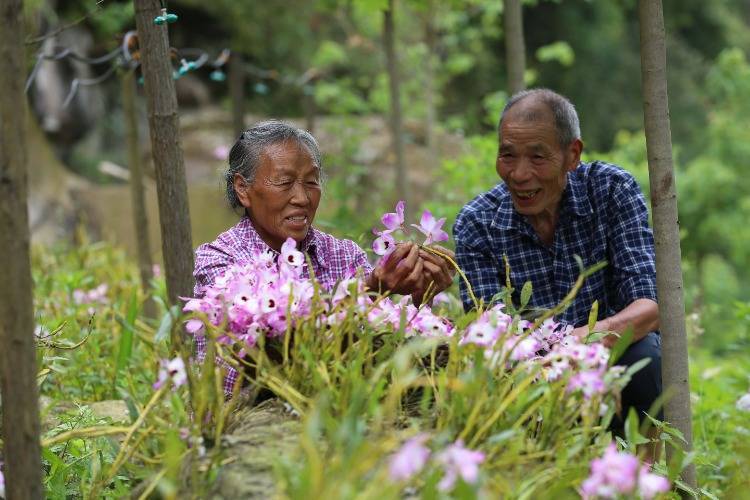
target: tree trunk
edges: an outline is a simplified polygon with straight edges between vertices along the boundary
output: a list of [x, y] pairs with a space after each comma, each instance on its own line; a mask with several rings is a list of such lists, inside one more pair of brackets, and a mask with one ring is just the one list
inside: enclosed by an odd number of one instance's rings
[[146, 298], [144, 304], [144, 311], [147, 317], [152, 318], [156, 316], [155, 304], [150, 296], [150, 283], [153, 277], [153, 262], [151, 258], [147, 213], [145, 204], [142, 167], [140, 159], [137, 115], [135, 101], [135, 80], [133, 70], [127, 69], [122, 76], [122, 98], [128, 154], [130, 181], [131, 202], [136, 241], [138, 262], [142, 289]]
[[[193, 291], [193, 253], [189, 209], [183, 156], [181, 145], [173, 71], [170, 60], [167, 25], [156, 26], [152, 20], [161, 13], [159, 0], [135, 0], [136, 19], [148, 112], [152, 153], [155, 166], [160, 224], [168, 299], [173, 304], [177, 304], [180, 296], [191, 296]], [[180, 335], [174, 332], [172, 340], [175, 350], [179, 345]]]
[[408, 207], [408, 181], [404, 158], [404, 152], [400, 95], [400, 80], [395, 50], [394, 5], [394, 0], [389, 0], [387, 9], [384, 13], [383, 39], [385, 47], [386, 63], [389, 80], [391, 117], [390, 115], [391, 129], [396, 160], [396, 190], [398, 198], [407, 202]]
[[425, 40], [427, 51], [427, 56], [425, 62], [424, 88], [425, 94], [425, 105], [426, 109], [425, 118], [425, 140], [430, 160], [434, 167], [438, 157], [438, 152], [435, 137], [436, 110], [435, 95], [435, 81], [436, 37], [434, 21], [436, 5], [431, 1], [428, 6], [428, 11], [425, 18]]
[[30, 255], [27, 198], [27, 177], [25, 131], [26, 99], [23, 90], [25, 70], [22, 0], [0, 0], [0, 121], [0, 245], [3, 255], [4, 284], [0, 288], [0, 383], [2, 398], [2, 425], [6, 486], [6, 497], [10, 499], [43, 499], [39, 412]]
[[305, 117], [307, 131], [314, 135], [315, 124], [316, 120], [317, 109], [315, 101], [315, 83], [313, 82], [304, 85], [302, 90], [303, 94], [303, 102]]
[[[686, 450], [692, 449], [692, 425], [688, 369], [688, 353], [686, 332], [677, 201], [673, 167], [666, 70], [665, 30], [661, 0], [640, 0], [639, 5], [642, 80], [645, 130], [646, 134], [652, 211], [656, 252], [657, 287], [659, 302], [659, 318], [662, 341], [662, 376], [665, 391], [672, 395], [665, 404], [665, 415], [667, 420], [681, 431], [687, 441]], [[692, 487], [696, 486], [695, 466], [691, 464], [683, 473], [683, 480]], [[668, 461], [673, 456], [675, 450], [668, 447], [667, 452]]]
[[511, 95], [525, 89], [524, 75], [525, 69], [525, 50], [523, 34], [523, 24], [521, 0], [504, 0], [504, 21], [506, 48], [506, 54], [508, 74], [508, 90]]
[[237, 138], [245, 129], [244, 117], [245, 111], [245, 68], [244, 70], [242, 55], [236, 51], [232, 51], [229, 61], [229, 87], [233, 132]]

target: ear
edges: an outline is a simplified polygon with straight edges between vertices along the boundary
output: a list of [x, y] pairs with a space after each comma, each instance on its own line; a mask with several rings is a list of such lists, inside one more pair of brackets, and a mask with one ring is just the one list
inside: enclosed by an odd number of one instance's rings
[[583, 149], [583, 143], [580, 139], [576, 139], [566, 148], [566, 160], [565, 167], [567, 171], [571, 171], [575, 169], [580, 162], [581, 156]]
[[238, 199], [243, 207], [250, 208], [250, 198], [247, 192], [249, 188], [249, 183], [239, 173], [235, 173], [233, 179], [233, 186]]

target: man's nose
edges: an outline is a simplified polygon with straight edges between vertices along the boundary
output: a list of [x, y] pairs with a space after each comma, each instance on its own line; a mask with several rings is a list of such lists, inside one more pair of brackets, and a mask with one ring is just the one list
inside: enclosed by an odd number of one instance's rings
[[511, 180], [515, 182], [520, 184], [529, 181], [532, 177], [533, 169], [527, 160], [522, 158], [518, 160], [515, 166], [512, 170], [510, 174]]

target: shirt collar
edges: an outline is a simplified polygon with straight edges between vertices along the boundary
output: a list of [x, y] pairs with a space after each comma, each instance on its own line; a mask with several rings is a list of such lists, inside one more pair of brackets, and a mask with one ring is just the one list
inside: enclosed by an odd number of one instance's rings
[[[244, 238], [246, 240], [248, 249], [259, 249], [271, 251], [274, 255], [279, 255], [280, 252], [271, 248], [260, 236], [247, 215], [244, 215], [241, 222], [241, 226]], [[299, 246], [302, 252], [309, 254], [313, 261], [319, 265], [324, 265], [323, 257], [320, 250], [320, 245], [322, 233], [311, 226], [306, 236]]]
[[568, 209], [578, 216], [583, 217], [589, 217], [593, 212], [586, 187], [586, 183], [583, 177], [577, 168], [567, 174], [567, 185], [561, 203], [561, 209]]

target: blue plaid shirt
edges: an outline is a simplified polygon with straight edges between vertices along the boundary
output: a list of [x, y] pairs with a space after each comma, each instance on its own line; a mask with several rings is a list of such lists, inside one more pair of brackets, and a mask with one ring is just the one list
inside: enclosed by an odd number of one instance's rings
[[[458, 264], [466, 274], [477, 298], [487, 302], [505, 287], [506, 278], [503, 255], [507, 255], [514, 303], [518, 305], [523, 284], [530, 280], [534, 289], [528, 306], [547, 309], [557, 305], [569, 291], [580, 273], [575, 257], [580, 255], [586, 268], [605, 260], [607, 266], [586, 279], [574, 301], [557, 319], [562, 322], [576, 326], [586, 325], [593, 301], [599, 300], [598, 319], [603, 319], [620, 311], [636, 299], [645, 298], [656, 300], [654, 248], [653, 236], [648, 224], [648, 213], [643, 194], [632, 175], [616, 166], [602, 162], [582, 163], [573, 171], [569, 172], [552, 245], [546, 247], [526, 219], [515, 211], [509, 191], [503, 182], [479, 196], [462, 208], [453, 229]], [[465, 286], [461, 281], [461, 297], [466, 311], [474, 307]]]

